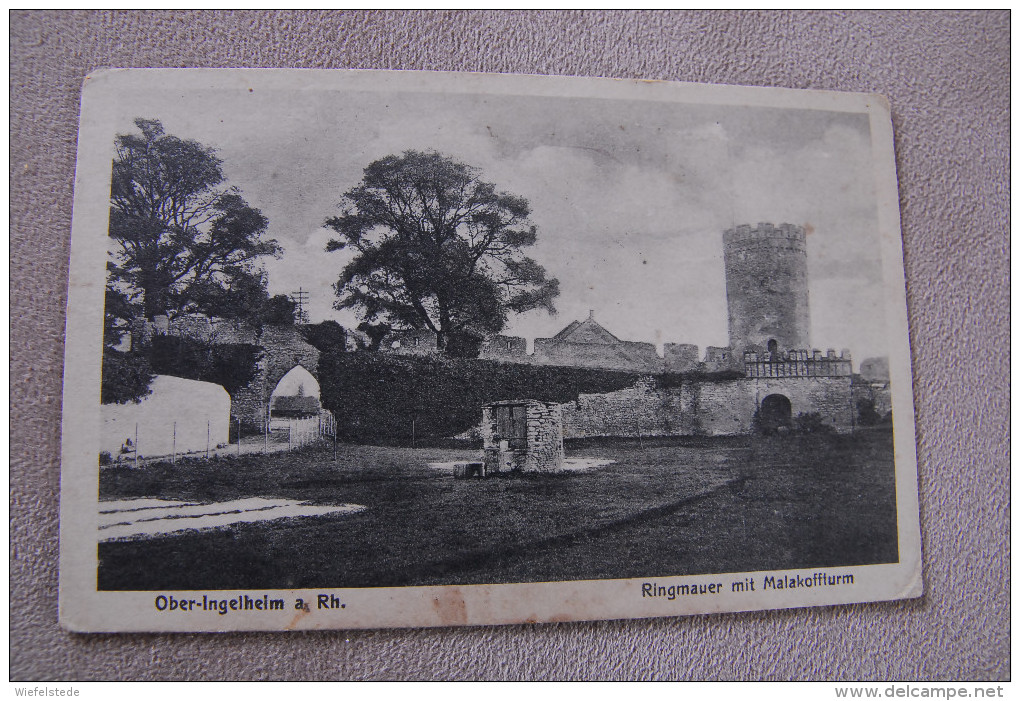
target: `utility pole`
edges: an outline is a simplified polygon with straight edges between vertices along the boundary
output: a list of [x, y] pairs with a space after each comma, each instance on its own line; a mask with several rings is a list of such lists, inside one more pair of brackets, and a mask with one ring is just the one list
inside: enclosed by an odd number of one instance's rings
[[305, 324], [309, 323], [306, 307], [308, 300], [308, 292], [299, 287], [298, 291], [291, 294], [290, 298], [295, 303], [295, 322]]

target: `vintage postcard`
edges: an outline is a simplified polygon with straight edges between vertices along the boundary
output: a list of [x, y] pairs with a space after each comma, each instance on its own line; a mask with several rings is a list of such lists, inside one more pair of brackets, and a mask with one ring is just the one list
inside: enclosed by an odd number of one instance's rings
[[881, 96], [644, 81], [410, 72], [194, 69], [100, 71], [86, 78], [82, 99], [67, 320], [61, 509], [60, 620], [74, 631], [206, 631], [441, 626], [636, 618], [871, 602], [922, 595], [915, 442], [901, 240], [889, 107]]

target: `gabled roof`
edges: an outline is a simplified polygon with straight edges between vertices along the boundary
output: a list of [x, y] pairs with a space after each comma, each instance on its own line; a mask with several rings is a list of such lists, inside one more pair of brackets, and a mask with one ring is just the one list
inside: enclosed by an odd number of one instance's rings
[[592, 315], [582, 322], [575, 320], [552, 338], [553, 341], [563, 343], [579, 343], [608, 345], [622, 343], [619, 339], [595, 321]]

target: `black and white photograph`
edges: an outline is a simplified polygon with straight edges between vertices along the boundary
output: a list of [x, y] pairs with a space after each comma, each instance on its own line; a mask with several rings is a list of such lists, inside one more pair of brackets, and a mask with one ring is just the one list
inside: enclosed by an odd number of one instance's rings
[[645, 81], [411, 72], [181, 69], [99, 71], [85, 80], [76, 180], [66, 354], [61, 512], [61, 621], [73, 631], [265, 630], [466, 625], [651, 617], [917, 598], [922, 593], [911, 375], [891, 121], [881, 96]]

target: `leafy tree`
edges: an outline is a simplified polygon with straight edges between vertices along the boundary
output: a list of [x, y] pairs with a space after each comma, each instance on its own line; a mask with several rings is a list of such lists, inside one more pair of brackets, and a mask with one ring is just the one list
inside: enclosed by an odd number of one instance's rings
[[259, 361], [263, 354], [262, 348], [251, 344], [210, 344], [192, 339], [170, 336], [154, 336], [149, 349], [149, 359], [153, 372], [222, 385], [230, 395], [248, 385], [257, 375]]
[[254, 265], [260, 257], [278, 255], [280, 249], [275, 241], [262, 238], [269, 223], [260, 211], [249, 206], [235, 188], [225, 187], [221, 161], [213, 149], [166, 134], [158, 120], [135, 119], [140, 134], [118, 135], [116, 142], [116, 156], [113, 162], [109, 234], [116, 244], [109, 274], [110, 286], [123, 292], [149, 320], [162, 313], [171, 316], [194, 312], [225, 317], [239, 317], [261, 307], [267, 298], [264, 281]]
[[877, 411], [874, 399], [871, 396], [858, 401], [858, 421], [861, 426], [871, 426], [878, 425], [882, 420], [882, 415]]
[[255, 266], [259, 258], [281, 252], [275, 241], [263, 239], [268, 223], [260, 211], [249, 206], [235, 188], [225, 187], [222, 163], [213, 149], [166, 134], [159, 120], [135, 119], [139, 133], [117, 136], [112, 172], [109, 235], [113, 242], [107, 275], [102, 392], [103, 402], [137, 401], [148, 393], [153, 371], [217, 382], [230, 390], [245, 383], [252, 370], [255, 351], [250, 348], [204, 347], [191, 353], [195, 368], [188, 370], [184, 355], [170, 363], [164, 348], [144, 347], [135, 338], [129, 351], [118, 348], [136, 317], [174, 316], [196, 312], [226, 318], [243, 318], [260, 323], [288, 323], [286, 306], [269, 298], [264, 273]]
[[107, 346], [104, 350], [102, 361], [101, 400], [103, 404], [136, 402], [151, 393], [150, 386], [154, 376], [146, 354], [138, 352], [123, 352]]
[[250, 384], [257, 377], [259, 370], [259, 363], [264, 354], [264, 350], [258, 346], [250, 344], [215, 344], [210, 347], [209, 354], [210, 360], [207, 371], [199, 379], [221, 385], [231, 395]]
[[295, 322], [296, 304], [288, 295], [276, 295], [267, 300], [264, 311], [261, 316], [263, 321], [268, 324], [292, 326]]
[[104, 348], [102, 360], [101, 403], [119, 403], [136, 402], [149, 394], [153, 373], [146, 353], [133, 344], [130, 349], [122, 350], [118, 347], [122, 344], [136, 311], [127, 295], [120, 290], [108, 286], [105, 292], [104, 325]]
[[490, 402], [527, 396], [543, 401], [562, 403], [575, 401], [581, 394], [600, 394], [631, 387], [639, 378], [639, 373], [620, 371], [507, 363], [497, 361], [378, 353], [323, 354], [320, 359], [318, 376], [322, 406], [335, 414], [343, 441], [410, 445], [413, 431], [418, 440], [453, 437], [478, 425], [482, 406]]
[[306, 341], [322, 353], [345, 352], [347, 340], [346, 330], [338, 323], [332, 320], [327, 320], [317, 324], [305, 325], [302, 329], [303, 336]]
[[480, 355], [484, 338], [477, 334], [461, 332], [452, 334], [448, 340], [446, 350], [447, 354], [454, 357], [467, 358], [476, 358]]
[[373, 162], [365, 169], [362, 182], [343, 196], [340, 215], [325, 222], [339, 235], [327, 243], [327, 252], [351, 247], [357, 254], [344, 268], [334, 286], [337, 294], [336, 309], [360, 309], [365, 322], [383, 322], [415, 329], [428, 329], [437, 334], [438, 347], [450, 353], [473, 346], [470, 342], [448, 343], [453, 339], [478, 339], [503, 330], [509, 314], [543, 308], [554, 314], [553, 300], [559, 292], [557, 279], [547, 277], [545, 269], [521, 251], [536, 242], [536, 227], [529, 221], [530, 207], [524, 198], [498, 191], [495, 185], [482, 181], [477, 170], [436, 152], [409, 151]]
[[393, 329], [392, 325], [384, 322], [374, 323], [363, 321], [358, 325], [357, 330], [369, 337], [367, 350], [378, 351], [383, 340]]
[[106, 347], [116, 347], [122, 342], [129, 329], [131, 321], [136, 315], [137, 310], [127, 295], [123, 291], [111, 286], [107, 286], [105, 293], [104, 322], [104, 343]]

